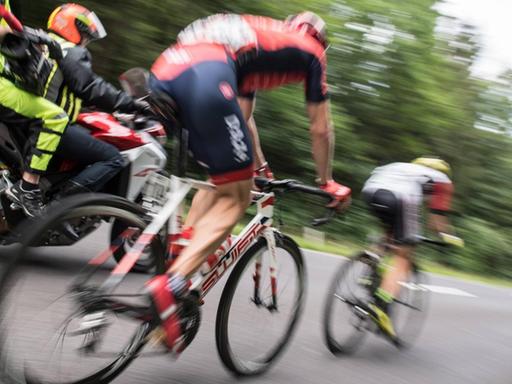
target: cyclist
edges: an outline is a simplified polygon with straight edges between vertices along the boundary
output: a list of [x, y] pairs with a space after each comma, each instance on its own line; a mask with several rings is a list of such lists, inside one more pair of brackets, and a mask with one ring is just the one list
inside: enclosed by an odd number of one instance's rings
[[405, 281], [410, 270], [414, 250], [420, 230], [420, 211], [423, 202], [427, 202], [430, 211], [428, 219], [428, 225], [430, 229], [438, 233], [444, 242], [457, 246], [463, 246], [463, 240], [451, 234], [452, 230], [446, 214], [449, 212], [453, 190], [453, 185], [449, 177], [451, 172], [449, 164], [441, 159], [433, 157], [420, 157], [409, 163], [394, 163], [376, 168], [364, 185], [362, 192], [363, 198], [382, 223], [386, 231], [387, 242], [392, 245], [394, 256], [392, 262], [392, 267], [383, 277], [381, 286], [377, 290], [374, 300], [369, 306], [370, 315], [382, 331], [391, 337], [395, 337], [395, 331], [389, 315], [390, 305], [400, 292], [399, 281]]
[[236, 98], [237, 86], [233, 60], [223, 46], [212, 44], [198, 44], [189, 46], [175, 45], [164, 51], [152, 66], [150, 82], [152, 107], [168, 119], [173, 113], [173, 109], [178, 108], [180, 119], [189, 132], [189, 147], [195, 158], [207, 171], [216, 188], [200, 208], [204, 211], [195, 223], [193, 238], [174, 263], [169, 275], [158, 276], [147, 283], [149, 292], [166, 334], [165, 343], [170, 349], [179, 350], [185, 347], [175, 344], [181, 334], [181, 307], [177, 305], [188, 291], [188, 279], [200, 267], [207, 256], [215, 251], [244, 213], [250, 202], [253, 166], [252, 146], [242, 112]]
[[[236, 59], [239, 96], [239, 103], [246, 119], [254, 142], [255, 171], [265, 176], [273, 176], [261, 149], [253, 113], [255, 102], [255, 91], [263, 89], [269, 89], [291, 83], [304, 82], [308, 114], [310, 119], [310, 132], [312, 140], [312, 150], [318, 177], [316, 181], [322, 189], [336, 196], [339, 202], [348, 202], [352, 190], [333, 181], [331, 164], [334, 151], [334, 134], [328, 100], [327, 77], [327, 62], [326, 57], [327, 41], [326, 22], [313, 12], [303, 12], [296, 15], [291, 15], [284, 21], [253, 15], [219, 14], [195, 21], [183, 30], [178, 36], [178, 43], [189, 44], [200, 41], [224, 44]], [[200, 194], [196, 199], [204, 199]]]
[[[40, 214], [43, 207], [43, 202], [39, 184], [40, 174], [45, 173], [49, 163], [57, 148], [68, 123], [68, 118], [64, 110], [51, 102], [19, 88], [14, 84], [10, 71], [6, 67], [5, 58], [0, 55], [0, 121], [17, 129], [23, 129], [29, 132], [27, 143], [28, 149], [25, 158], [25, 167], [21, 180], [6, 191], [7, 196], [21, 206], [26, 215], [32, 217]], [[0, 35], [2, 39], [10, 30], [3, 19], [0, 28]], [[0, 1], [7, 11], [10, 11], [9, 0]]]
[[[187, 280], [201, 265], [208, 255], [217, 249], [243, 214], [250, 201], [251, 178], [253, 173], [253, 153], [245, 120], [251, 125], [255, 90], [269, 88], [287, 83], [305, 81], [311, 128], [313, 154], [321, 188], [334, 195], [341, 204], [349, 200], [351, 190], [335, 182], [332, 178], [331, 165], [334, 139], [327, 98], [325, 47], [325, 35], [319, 19], [312, 25], [300, 21], [304, 15], [299, 15], [286, 22], [256, 16], [218, 15], [197, 21], [180, 34], [177, 45], [166, 50], [153, 66], [152, 90], [154, 108], [168, 116], [174, 102], [184, 124], [190, 132], [190, 147], [198, 162], [206, 167], [217, 189], [213, 192], [201, 190], [196, 193], [185, 225], [194, 229], [190, 242], [169, 270], [170, 278], [159, 276], [148, 283], [149, 291], [166, 333], [166, 345], [176, 350], [175, 343], [180, 334], [180, 312], [175, 305], [187, 291]], [[261, 148], [255, 150], [258, 168], [262, 165]], [[236, 95], [242, 95], [238, 104]]]
[[74, 124], [82, 105], [93, 106], [107, 112], [118, 111], [126, 112], [145, 111], [148, 107], [147, 103], [132, 99], [129, 95], [117, 89], [92, 71], [91, 56], [86, 47], [90, 42], [104, 38], [107, 33], [95, 13], [80, 5], [69, 3], [57, 7], [51, 14], [48, 21], [48, 30], [50, 35], [61, 47], [63, 56], [46, 85], [45, 97], [58, 105], [67, 112], [71, 124], [63, 135], [58, 154], [67, 159], [72, 159], [88, 167], [63, 185], [61, 194], [66, 195], [81, 192], [99, 190], [105, 183], [119, 172], [124, 165], [124, 160], [118, 149], [112, 145], [94, 138], [84, 128]]

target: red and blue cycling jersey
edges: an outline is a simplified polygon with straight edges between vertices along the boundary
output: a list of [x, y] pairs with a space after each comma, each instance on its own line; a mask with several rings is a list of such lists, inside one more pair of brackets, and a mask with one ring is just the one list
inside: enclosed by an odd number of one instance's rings
[[266, 17], [246, 15], [220, 14], [196, 21], [183, 30], [178, 36], [178, 41], [182, 44], [194, 44], [201, 42], [221, 44], [225, 46], [235, 55], [237, 67], [238, 91], [241, 96], [251, 97], [257, 90], [274, 88], [287, 84], [305, 82], [305, 97], [308, 102], [322, 102], [328, 98], [327, 81], [327, 65], [325, 51], [321, 43], [311, 36], [291, 28], [284, 22]]

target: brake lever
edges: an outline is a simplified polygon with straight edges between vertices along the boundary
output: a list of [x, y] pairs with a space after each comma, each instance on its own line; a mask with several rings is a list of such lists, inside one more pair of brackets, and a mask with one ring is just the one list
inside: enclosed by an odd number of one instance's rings
[[325, 224], [332, 220], [336, 215], [336, 209], [334, 208], [329, 208], [327, 213], [325, 217], [314, 219], [310, 222], [312, 226], [317, 227]]

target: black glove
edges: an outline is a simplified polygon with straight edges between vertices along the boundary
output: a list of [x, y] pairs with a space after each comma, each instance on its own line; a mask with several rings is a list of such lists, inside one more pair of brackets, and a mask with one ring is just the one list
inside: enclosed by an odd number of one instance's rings
[[60, 61], [63, 57], [63, 55], [61, 47], [56, 41], [52, 39], [53, 40], [49, 41], [47, 45], [50, 57], [56, 61]]
[[44, 31], [44, 30], [25, 27], [24, 31], [24, 35], [31, 41], [36, 44], [40, 44], [45, 45], [48, 47], [49, 54], [51, 58], [57, 61], [61, 60], [63, 57], [62, 50], [58, 42], [52, 39], [49, 34]]
[[152, 108], [150, 104], [146, 101], [138, 99], [134, 99], [134, 107], [137, 113], [141, 114], [141, 115], [149, 117], [154, 117], [155, 113]]

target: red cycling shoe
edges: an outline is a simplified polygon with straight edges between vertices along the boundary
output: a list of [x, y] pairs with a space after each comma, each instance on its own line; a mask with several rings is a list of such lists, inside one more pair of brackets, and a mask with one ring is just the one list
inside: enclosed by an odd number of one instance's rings
[[163, 341], [167, 348], [176, 352], [182, 352], [175, 349], [180, 346], [178, 345], [179, 340], [183, 337], [181, 326], [180, 309], [180, 304], [175, 297], [169, 286], [169, 275], [160, 275], [153, 278], [146, 283], [147, 290], [154, 308], [165, 334], [163, 338]]

